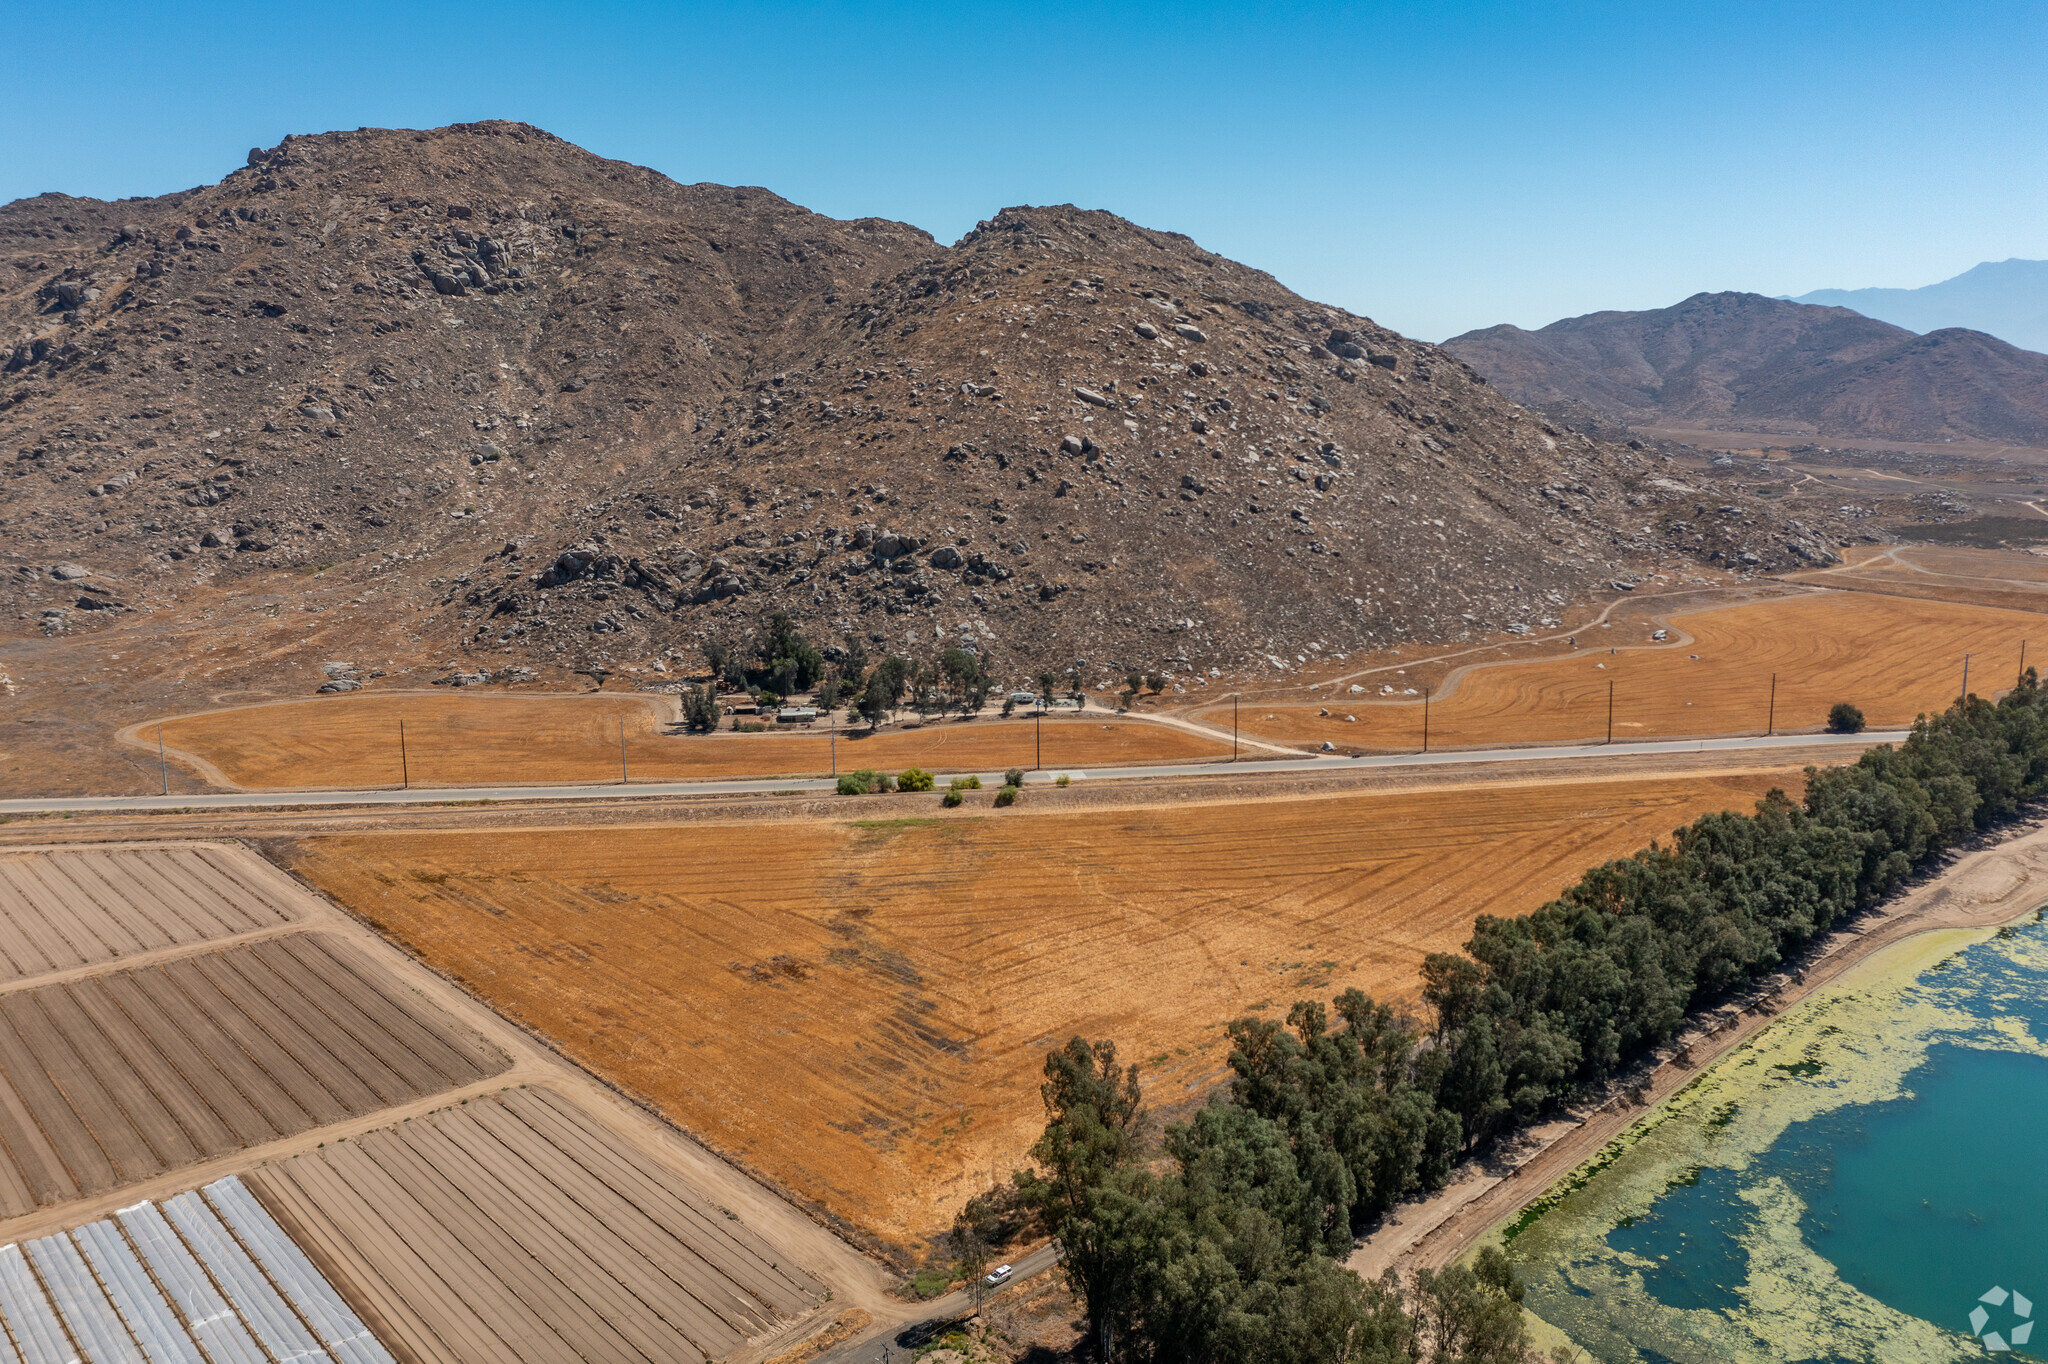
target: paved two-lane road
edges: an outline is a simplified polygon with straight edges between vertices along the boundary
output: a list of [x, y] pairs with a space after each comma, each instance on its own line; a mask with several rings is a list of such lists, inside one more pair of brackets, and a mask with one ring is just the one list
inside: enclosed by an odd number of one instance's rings
[[[512, 785], [451, 788], [238, 791], [170, 795], [0, 799], [0, 814], [271, 808], [307, 806], [397, 806], [480, 801], [563, 800], [813, 793], [834, 791], [832, 778], [773, 778], [566, 785]], [[1372, 768], [1447, 767], [1478, 764], [1571, 761], [1708, 753], [1768, 755], [1772, 750], [1842, 749], [1846, 758], [1873, 744], [1903, 741], [1907, 730], [1848, 735], [1814, 734], [1568, 745], [1347, 756], [1332, 754], [1295, 758], [1255, 759], [1083, 769], [1049, 769], [1029, 774], [1028, 783], [1049, 783], [1063, 770], [1084, 781], [1234, 777], [1268, 774], [1344, 774]], [[1000, 780], [1000, 773], [940, 773], [936, 782], [942, 788], [953, 775], [979, 775], [985, 783]]]

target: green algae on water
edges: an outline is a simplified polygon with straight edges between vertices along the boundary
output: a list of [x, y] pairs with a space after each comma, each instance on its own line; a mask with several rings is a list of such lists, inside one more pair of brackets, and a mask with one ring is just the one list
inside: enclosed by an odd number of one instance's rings
[[[1924, 934], [1888, 949], [1787, 1014], [1631, 1127], [1497, 1232], [1529, 1285], [1526, 1307], [1601, 1361], [1843, 1360], [1944, 1361], [1984, 1355], [1966, 1320], [1978, 1288], [1930, 1287], [1912, 1255], [1941, 1257], [1976, 1233], [1960, 1214], [1940, 1219], [1944, 1191], [1931, 1188], [1927, 1216], [1900, 1229], [1893, 1211], [1843, 1203], [1872, 1187], [1870, 1163], [1906, 1114], [1917, 1127], [1918, 1150], [1940, 1149], [1940, 1123], [1974, 1121], [1968, 1103], [1953, 1115], [1925, 1111], [1914, 1086], [1942, 1084], [1944, 1095], [1994, 1061], [2002, 1094], [2037, 1091], [1998, 1067], [2048, 1070], [2048, 927], [2032, 924], [1996, 933], [1950, 931]], [[2048, 1255], [1997, 1243], [2005, 1283], [2048, 1301]], [[1913, 1196], [1912, 1179], [1955, 1180], [1950, 1161], [1923, 1159], [1879, 1181], [1894, 1202]], [[2048, 1227], [2048, 1184], [2014, 1186], [2032, 1223]], [[1945, 1267], [1961, 1284], [1978, 1271], [1974, 1263]], [[1896, 1238], [1899, 1266], [1882, 1264]], [[1854, 1283], [1828, 1253], [1855, 1267]]]

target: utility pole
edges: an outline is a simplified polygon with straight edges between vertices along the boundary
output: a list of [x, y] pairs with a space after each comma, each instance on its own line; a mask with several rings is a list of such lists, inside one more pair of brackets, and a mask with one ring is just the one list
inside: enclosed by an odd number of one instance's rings
[[409, 764], [407, 753], [404, 722], [401, 717], [399, 721], [399, 735], [401, 750], [402, 782], [402, 789], [409, 789]]
[[1422, 751], [1425, 755], [1428, 751], [1429, 733], [1429, 720], [1431, 697], [1431, 688], [1424, 686], [1424, 703], [1422, 737]]
[[1611, 745], [1613, 736], [1614, 712], [1614, 681], [1610, 679], [1609, 687], [1606, 742]]
[[623, 717], [619, 721], [619, 741], [621, 764], [621, 784], [628, 784], [626, 744]]
[[832, 726], [830, 733], [831, 745], [831, 759], [832, 775], [836, 778], [837, 774], [836, 753], [836, 720]]
[[1967, 709], [1968, 685], [1968, 678], [1971, 655], [1966, 651], [1964, 659], [1962, 682], [1962, 689], [1958, 704], [1960, 709]]
[[2020, 658], [2018, 678], [2016, 682], [2016, 686], [2023, 682], [2025, 675], [2025, 657], [2027, 641], [2022, 639], [2020, 649]]
[[1239, 706], [1241, 699], [1241, 693], [1233, 693], [1233, 763], [1238, 759], [1239, 751]]
[[1776, 676], [1774, 672], [1771, 677], [1769, 709], [1767, 717], [1767, 737], [1774, 734], [1775, 698]]
[[157, 727], [157, 735], [159, 742], [160, 772], [162, 783], [162, 790], [164, 795], [168, 795], [167, 761], [165, 755], [161, 722]]
[[1035, 748], [1034, 769], [1039, 771], [1043, 769], [1042, 754], [1042, 729], [1043, 711], [1041, 710], [1034, 718], [1034, 736]]

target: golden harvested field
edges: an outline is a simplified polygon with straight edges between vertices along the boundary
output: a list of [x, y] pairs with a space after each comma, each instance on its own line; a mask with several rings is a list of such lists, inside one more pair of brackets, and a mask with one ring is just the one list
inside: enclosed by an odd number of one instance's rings
[[1848, 553], [1841, 567], [1793, 575], [1794, 581], [1932, 600], [1951, 601], [2032, 611], [2048, 611], [2048, 558], [2024, 552], [1921, 545], [1901, 545]]
[[[2048, 664], [2048, 619], [2028, 612], [1853, 592], [1825, 592], [1670, 617], [1673, 644], [1650, 644], [1645, 632], [1621, 627], [1583, 631], [1575, 655], [1521, 663], [1480, 665], [1455, 674], [1428, 708], [1432, 748], [1594, 740], [1606, 734], [1609, 685], [1613, 684], [1615, 740], [1762, 733], [1770, 716], [1772, 675], [1777, 674], [1775, 720], [1778, 731], [1817, 729], [1836, 700], [1859, 705], [1871, 727], [1902, 726], [1953, 701], [1960, 687], [1963, 653], [1973, 654], [1971, 689], [1984, 695], [2013, 685], [2023, 639]], [[1327, 700], [1304, 704], [1246, 703], [1240, 714], [1244, 732], [1266, 738], [1380, 749], [1417, 747], [1423, 719], [1419, 697], [1393, 703], [1340, 691]], [[1197, 717], [1228, 728], [1231, 713], [1227, 704]]]
[[1146, 1066], [1152, 1103], [1169, 1106], [1197, 1096], [1221, 1074], [1226, 1019], [1357, 986], [1381, 997], [1411, 998], [1421, 957], [1462, 943], [1477, 912], [1525, 913], [1595, 862], [1626, 852], [1710, 809], [1747, 809], [1771, 785], [1798, 786], [1798, 773], [1772, 773], [1460, 787], [1424, 791], [1062, 812], [941, 812], [935, 798], [896, 798], [900, 819], [459, 833], [367, 834], [303, 839], [285, 852], [292, 869], [506, 1013], [552, 1038], [571, 1056], [794, 1192], [889, 1240], [908, 1245], [946, 1225], [962, 1198], [1018, 1164], [1042, 1120], [1037, 1086], [1045, 1052], [1074, 1034], [1112, 1038]]
[[[201, 760], [227, 781], [248, 789], [389, 786], [402, 779], [399, 721], [405, 721], [405, 767], [414, 786], [617, 781], [620, 775], [620, 724], [624, 724], [627, 773], [636, 781], [823, 774], [832, 770], [832, 740], [827, 731], [669, 735], [670, 712], [653, 698], [597, 695], [509, 696], [409, 693], [342, 697], [214, 711], [170, 720], [162, 725], [165, 745]], [[871, 737], [842, 732], [836, 742], [840, 772], [866, 767], [894, 771], [914, 765], [951, 771], [1032, 767], [1036, 754], [1032, 721], [975, 720], [886, 730]], [[1043, 721], [1043, 763], [1078, 767], [1192, 759], [1227, 754], [1230, 747], [1181, 730], [1150, 723], [1069, 717]], [[149, 725], [140, 737], [153, 746], [156, 729]]]

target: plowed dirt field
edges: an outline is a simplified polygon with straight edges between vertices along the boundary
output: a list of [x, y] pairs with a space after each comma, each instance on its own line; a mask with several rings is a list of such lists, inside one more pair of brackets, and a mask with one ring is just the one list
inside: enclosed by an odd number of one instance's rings
[[1411, 998], [1421, 957], [1464, 941], [1476, 912], [1525, 913], [1592, 864], [1643, 844], [1708, 809], [1747, 808], [1771, 785], [1798, 786], [1796, 772], [1560, 783], [1057, 813], [941, 813], [931, 798], [901, 805], [908, 818], [876, 821], [360, 835], [302, 840], [285, 853], [296, 871], [501, 1009], [554, 1039], [579, 1062], [653, 1101], [679, 1123], [825, 1209], [904, 1246], [941, 1229], [963, 1197], [1017, 1164], [1043, 1119], [1036, 1086], [1045, 1051], [1075, 1033], [1112, 1038], [1146, 1066], [1152, 1104], [1195, 1099], [1221, 1075], [1227, 1018], [1357, 986], [1381, 997]]
[[[1972, 653], [1971, 690], [1987, 695], [2014, 683], [2022, 641], [2031, 641], [2029, 657], [2048, 664], [2048, 619], [2030, 612], [1854, 592], [1827, 592], [1670, 617], [1672, 642], [1657, 645], [1635, 631], [1591, 629], [1578, 636], [1581, 651], [1569, 657], [1476, 666], [1453, 673], [1428, 706], [1430, 747], [1449, 748], [1600, 740], [1607, 734], [1609, 689], [1612, 685], [1615, 740], [1687, 737], [1818, 729], [1837, 700], [1858, 705], [1872, 727], [1902, 726], [1953, 701], [1961, 685], [1964, 652]], [[1245, 703], [1239, 714], [1244, 733], [1290, 742], [1332, 741], [1342, 747], [1398, 749], [1419, 747], [1423, 722], [1420, 697], [1382, 698], [1341, 693], [1311, 704]], [[1195, 718], [1229, 727], [1228, 705], [1208, 709]]]
[[92, 851], [19, 853], [0, 857], [0, 983], [78, 968], [175, 946], [228, 937], [291, 922], [295, 913], [287, 898], [248, 873], [247, 860], [219, 848], [204, 846], [98, 849]]
[[670, 1173], [588, 1119], [573, 1103], [544, 1088], [513, 1090], [264, 1166], [245, 1178], [272, 1213], [363, 1305], [381, 1337], [421, 1364], [573, 1364], [591, 1360], [693, 1363], [720, 1358], [807, 1311], [825, 1296], [823, 1284], [783, 1260], [784, 1254]]
[[481, 1079], [504, 1069], [510, 1060], [484, 1040], [424, 1002], [405, 998], [352, 947], [320, 934], [304, 933], [57, 984], [25, 987], [0, 995], [0, 1218], [118, 1188], [169, 1170]]
[[[351, 696], [224, 710], [171, 719], [162, 725], [166, 747], [195, 758], [203, 774], [249, 789], [396, 786], [406, 775], [414, 786], [618, 781], [621, 774], [620, 729], [624, 727], [626, 774], [637, 780], [818, 775], [832, 770], [835, 741], [824, 731], [672, 735], [669, 709], [650, 698], [594, 695], [488, 696], [407, 693], [387, 696]], [[899, 770], [913, 765], [956, 771], [1035, 766], [1040, 751], [1039, 724], [991, 719], [885, 730], [871, 737], [842, 732], [836, 742], [838, 770]], [[1047, 766], [1087, 766], [1227, 756], [1230, 745], [1158, 724], [1064, 716], [1042, 722], [1042, 759]], [[141, 738], [154, 745], [154, 725]], [[402, 759], [399, 720], [405, 725]]]

